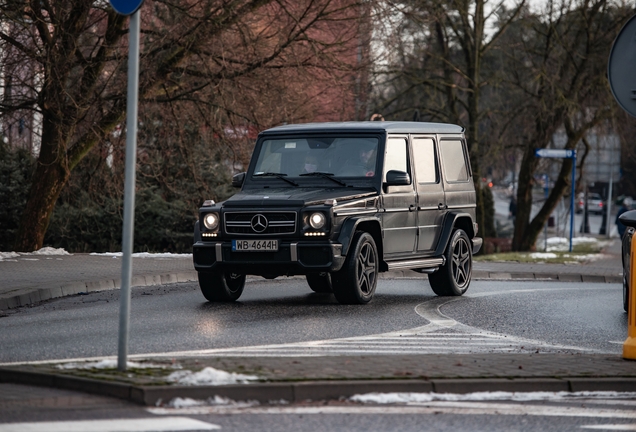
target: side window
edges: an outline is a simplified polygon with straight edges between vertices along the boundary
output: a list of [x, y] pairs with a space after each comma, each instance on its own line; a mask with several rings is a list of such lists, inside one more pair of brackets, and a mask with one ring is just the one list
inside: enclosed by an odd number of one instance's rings
[[383, 175], [383, 181], [386, 181], [386, 173], [391, 170], [397, 170], [407, 172], [409, 172], [408, 165], [407, 140], [404, 138], [389, 138], [387, 142], [385, 153], [385, 159]]
[[413, 138], [413, 149], [415, 169], [418, 181], [418, 183], [436, 183], [439, 181], [435, 150], [434, 140], [430, 138]]
[[444, 174], [447, 181], [451, 182], [468, 181], [468, 171], [462, 141], [458, 140], [442, 140], [440, 143], [440, 148], [444, 170]]

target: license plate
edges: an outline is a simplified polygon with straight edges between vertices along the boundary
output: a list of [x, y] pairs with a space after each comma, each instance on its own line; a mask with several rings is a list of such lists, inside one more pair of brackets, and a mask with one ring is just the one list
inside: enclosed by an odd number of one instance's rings
[[232, 240], [232, 251], [236, 252], [245, 251], [278, 251], [278, 240]]

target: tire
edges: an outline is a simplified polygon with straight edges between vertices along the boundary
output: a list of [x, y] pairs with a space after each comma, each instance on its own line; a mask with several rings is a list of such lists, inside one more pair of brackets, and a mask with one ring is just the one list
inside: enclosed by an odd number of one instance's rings
[[377, 248], [373, 238], [368, 232], [358, 232], [355, 235], [345, 262], [342, 269], [332, 275], [333, 293], [340, 304], [365, 304], [372, 300], [377, 285], [377, 281], [379, 264]]
[[629, 270], [627, 270], [627, 274], [626, 275], [624, 270], [623, 281], [623, 307], [625, 312], [628, 312], [629, 308], [629, 280], [630, 276], [629, 274]]
[[330, 273], [324, 272], [326, 273], [310, 274], [306, 275], [307, 282], [311, 290], [317, 293], [333, 293], [333, 288], [332, 281]]
[[243, 291], [246, 277], [245, 274], [230, 273], [223, 270], [215, 270], [211, 272], [198, 272], [198, 279], [200, 288], [202, 293], [207, 300], [211, 302], [229, 302], [236, 301], [241, 295]]
[[466, 233], [462, 229], [458, 229], [453, 232], [445, 253], [446, 263], [436, 272], [428, 275], [430, 285], [435, 294], [439, 296], [460, 296], [464, 294], [468, 288], [471, 280], [472, 272], [472, 250], [471, 243]]

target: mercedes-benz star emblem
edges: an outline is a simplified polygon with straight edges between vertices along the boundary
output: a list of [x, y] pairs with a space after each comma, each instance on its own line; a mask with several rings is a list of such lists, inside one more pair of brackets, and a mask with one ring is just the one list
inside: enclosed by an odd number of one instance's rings
[[251, 220], [251, 226], [254, 232], [261, 233], [266, 230], [268, 225], [268, 221], [266, 217], [262, 214], [256, 214]]

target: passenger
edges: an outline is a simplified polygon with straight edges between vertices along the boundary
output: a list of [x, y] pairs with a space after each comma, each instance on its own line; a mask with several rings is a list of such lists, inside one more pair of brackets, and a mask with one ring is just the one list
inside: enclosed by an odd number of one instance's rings
[[317, 171], [318, 165], [318, 157], [310, 153], [306, 154], [305, 162], [304, 166], [300, 173], [311, 173]]

